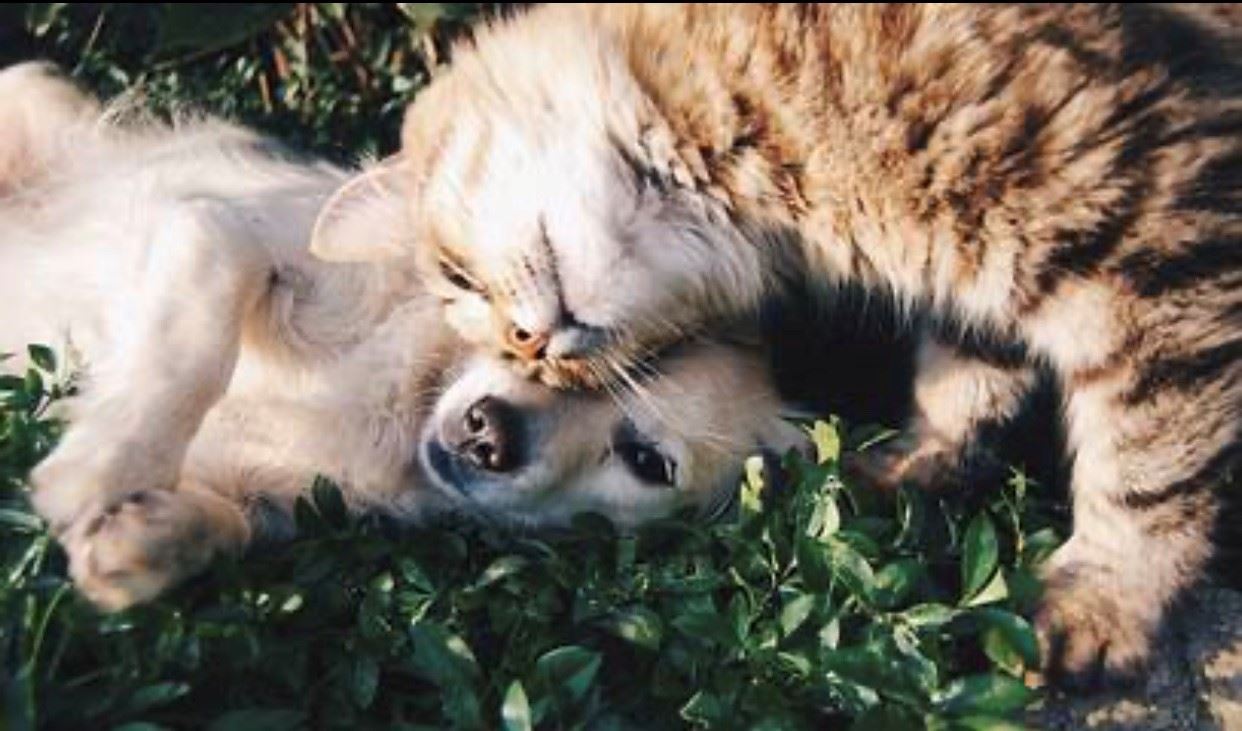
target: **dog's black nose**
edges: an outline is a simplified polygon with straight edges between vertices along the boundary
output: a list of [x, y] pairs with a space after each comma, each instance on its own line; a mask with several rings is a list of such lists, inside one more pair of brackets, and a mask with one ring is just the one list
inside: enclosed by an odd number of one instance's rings
[[518, 466], [519, 419], [516, 409], [506, 402], [491, 396], [485, 396], [474, 403], [466, 410], [449, 436], [450, 447], [457, 456], [465, 460], [476, 468], [494, 472], [510, 472]]

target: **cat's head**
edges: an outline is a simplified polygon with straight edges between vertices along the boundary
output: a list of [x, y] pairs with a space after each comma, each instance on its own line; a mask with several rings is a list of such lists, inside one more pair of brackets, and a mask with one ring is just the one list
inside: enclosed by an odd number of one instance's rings
[[[753, 309], [765, 287], [762, 248], [746, 244], [727, 207], [696, 187], [693, 176], [638, 88], [609, 55], [566, 33], [540, 36], [551, 41], [510, 47], [507, 37], [494, 36], [456, 59], [452, 68], [425, 90], [406, 115], [401, 162], [390, 169], [408, 201], [403, 218], [390, 225], [407, 227], [408, 252], [419, 259], [426, 286], [444, 301], [449, 322], [469, 341], [511, 361], [520, 371], [557, 387], [596, 386], [623, 378], [621, 373], [674, 343], [693, 336], [721, 318]], [[324, 258], [343, 260], [386, 255], [401, 247], [337, 245], [329, 234], [316, 240], [315, 251]]]

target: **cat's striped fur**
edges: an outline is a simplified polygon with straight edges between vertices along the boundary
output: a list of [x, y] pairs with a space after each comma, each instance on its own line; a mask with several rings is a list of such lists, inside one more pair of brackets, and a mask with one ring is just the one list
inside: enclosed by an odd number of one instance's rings
[[[1140, 667], [1164, 611], [1205, 565], [1217, 502], [1213, 487], [1237, 459], [1242, 405], [1242, 107], [1236, 33], [1210, 14], [1144, 6], [859, 5], [747, 5], [546, 7], [481, 32], [410, 110], [404, 135], [414, 180], [417, 239], [455, 322], [496, 348], [554, 384], [590, 384], [613, 377], [623, 362], [753, 305], [780, 286], [781, 273], [804, 268], [821, 284], [861, 283], [952, 325], [926, 341], [916, 390], [919, 411], [906, 441], [860, 468], [881, 482], [937, 480], [979, 423], [1013, 412], [1039, 364], [1051, 368], [1063, 389], [1073, 465], [1074, 535], [1046, 566], [1047, 590], [1037, 619], [1049, 667], [1072, 676]], [[956, 349], [962, 334], [1006, 345], [1001, 352]]]

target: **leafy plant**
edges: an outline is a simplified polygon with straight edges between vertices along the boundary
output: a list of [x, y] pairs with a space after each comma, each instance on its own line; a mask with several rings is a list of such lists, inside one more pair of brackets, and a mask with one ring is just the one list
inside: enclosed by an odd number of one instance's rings
[[205, 111], [233, 118], [284, 138], [295, 145], [342, 161], [394, 151], [403, 109], [447, 57], [450, 41], [467, 30], [469, 21], [478, 14], [500, 12], [504, 5], [466, 3], [444, 4], [405, 3], [385, 4], [307, 3], [231, 4], [181, 3], [125, 4], [27, 4], [0, 6], [0, 66], [34, 56], [52, 59], [106, 97], [139, 94], [146, 108], [169, 115]]

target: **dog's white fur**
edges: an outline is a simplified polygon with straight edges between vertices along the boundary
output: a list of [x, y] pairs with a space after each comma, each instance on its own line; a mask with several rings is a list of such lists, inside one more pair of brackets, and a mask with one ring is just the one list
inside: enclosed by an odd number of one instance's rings
[[[117, 119], [46, 66], [28, 64], [0, 71], [0, 287], [6, 307], [0, 350], [20, 354], [0, 367], [22, 371], [26, 342], [46, 342], [62, 353], [63, 368], [81, 372], [81, 393], [65, 406], [70, 425], [56, 451], [33, 472], [33, 501], [68, 550], [72, 574], [81, 589], [100, 606], [118, 608], [147, 599], [201, 566], [216, 552], [244, 547], [269, 516], [285, 516], [316, 473], [335, 479], [353, 508], [380, 510], [414, 523], [451, 510], [529, 526], [564, 524], [576, 512], [594, 509], [627, 526], [686, 505], [707, 505], [737, 478], [741, 455], [760, 447], [784, 449], [803, 440], [799, 431], [779, 420], [779, 404], [756, 358], [731, 346], [699, 344], [662, 362], [659, 374], [617, 397], [554, 392], [468, 350], [444, 324], [437, 298], [425, 292], [413, 269], [396, 264], [332, 264], [317, 260], [306, 251], [316, 214], [347, 174], [326, 164], [294, 160], [268, 140], [218, 121], [200, 120], [170, 128], [150, 121]], [[452, 477], [432, 466], [428, 451], [484, 396], [502, 399], [522, 415], [530, 456], [517, 470]], [[343, 191], [325, 225], [333, 240], [375, 243], [404, 198], [366, 178]], [[639, 480], [614, 448], [621, 427], [677, 462], [675, 487], [656, 487]]]

